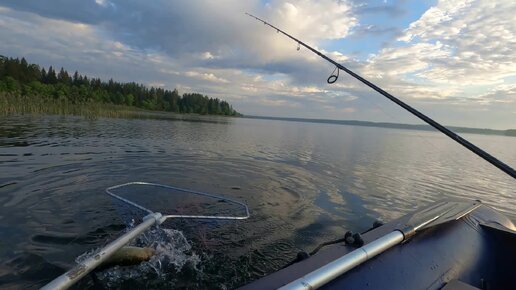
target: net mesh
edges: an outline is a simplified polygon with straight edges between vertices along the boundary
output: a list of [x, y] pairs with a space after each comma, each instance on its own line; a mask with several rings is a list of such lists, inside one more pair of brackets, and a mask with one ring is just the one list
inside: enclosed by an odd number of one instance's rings
[[133, 182], [114, 186], [107, 189], [106, 193], [112, 196], [120, 215], [125, 222], [130, 223], [141, 219], [148, 214], [157, 212], [168, 218], [211, 219], [244, 219], [249, 217], [248, 207], [245, 204], [229, 198], [214, 194], [159, 184], [143, 182]]

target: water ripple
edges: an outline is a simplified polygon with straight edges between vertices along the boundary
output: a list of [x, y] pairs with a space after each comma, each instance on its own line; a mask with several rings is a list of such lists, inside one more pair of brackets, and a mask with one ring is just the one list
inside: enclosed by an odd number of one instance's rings
[[[56, 265], [69, 268], [78, 255], [108, 242], [120, 234], [125, 225], [126, 209], [119, 207], [102, 192], [106, 187], [130, 181], [141, 180], [218, 193], [244, 201], [249, 205], [252, 215], [248, 221], [230, 222], [170, 221], [164, 226], [180, 231], [191, 248], [182, 252], [184, 260], [194, 259], [190, 267], [174, 265], [157, 272], [152, 266], [137, 279], [147, 288], [179, 287], [228, 289], [236, 287], [280, 268], [289, 262], [299, 250], [311, 250], [324, 241], [342, 237], [346, 230], [360, 231], [369, 228], [375, 219], [387, 221], [398, 217], [428, 202], [447, 197], [462, 197], [480, 199], [516, 220], [516, 183], [473, 155], [433, 132], [295, 123], [262, 120], [197, 117], [193, 120], [140, 120], [102, 119], [91, 121], [73, 117], [15, 116], [0, 120], [0, 213], [2, 242], [11, 246], [1, 248], [0, 281], [19, 288], [43, 286], [41, 282], [55, 277], [55, 271], [40, 272]], [[516, 137], [470, 135], [470, 139], [509, 164], [516, 164]], [[134, 280], [135, 268], [106, 272], [99, 276], [104, 283], [115, 289], [129, 287]], [[26, 275], [8, 274], [13, 265], [26, 268], [26, 273], [38, 276], [40, 282], [35, 282]], [[161, 200], [150, 205], [160, 210], [177, 209], [177, 203]], [[95, 288], [91, 281], [85, 281], [84, 288]], [[139, 213], [130, 213], [129, 218], [140, 218]], [[30, 263], [37, 260], [41, 268]], [[214, 211], [216, 205], [204, 208]]]

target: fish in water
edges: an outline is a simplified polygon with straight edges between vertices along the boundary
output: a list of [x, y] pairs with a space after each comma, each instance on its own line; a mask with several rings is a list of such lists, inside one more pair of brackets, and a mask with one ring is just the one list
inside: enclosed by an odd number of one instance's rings
[[129, 266], [139, 264], [142, 262], [147, 261], [155, 254], [155, 250], [151, 248], [147, 247], [124, 246], [120, 249], [104, 262], [100, 266], [101, 269], [105, 269], [110, 268], [116, 266]]

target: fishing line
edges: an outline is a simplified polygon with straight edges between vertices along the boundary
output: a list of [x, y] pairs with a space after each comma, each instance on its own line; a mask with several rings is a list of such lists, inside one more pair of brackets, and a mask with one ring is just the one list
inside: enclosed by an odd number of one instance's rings
[[516, 179], [516, 171], [511, 167], [470, 142], [417, 110], [369, 81], [341, 64], [338, 63], [324, 54], [298, 39], [285, 32], [271, 24], [255, 16], [245, 12], [245, 14], [280, 32], [284, 35], [318, 55], [322, 58], [336, 66], [364, 84], [398, 105], [411, 113], [429, 125], [433, 127], [449, 137], [475, 154], [512, 177]]
[[[334, 84], [338, 80], [340, 71], [339, 67], [335, 65], [335, 68], [327, 79], [327, 84]], [[368, 98], [365, 98], [369, 103], [373, 105], [392, 120], [395, 120], [400, 123], [400, 119], [395, 117], [383, 109], [378, 103], [373, 101]], [[432, 147], [437, 151], [439, 149], [436, 145], [426, 138], [419, 134], [419, 132], [415, 132], [416, 136], [422, 139], [426, 143]], [[245, 14], [256, 19], [264, 24], [276, 28], [265, 21], [250, 14], [246, 13]], [[457, 159], [453, 154], [447, 153], [448, 156], [458, 164]], [[291, 38], [288, 34], [277, 28], [276, 29], [276, 33], [282, 33], [286, 35]], [[297, 46], [297, 51], [301, 50], [300, 49], [301, 42], [296, 40]], [[318, 52], [314, 51], [318, 54]]]
[[[385, 115], [392, 120], [394, 120], [399, 123], [402, 123], [401, 119], [396, 117], [390, 113], [383, 109], [383, 107], [369, 98], [367, 94], [361, 99], [365, 99], [370, 105], [372, 105], [378, 109]], [[427, 138], [420, 134], [419, 130], [414, 130], [414, 134], [435, 150], [435, 152], [439, 152], [439, 147]], [[444, 151], [446, 155], [447, 158], [452, 159], [456, 163], [460, 163], [458, 158], [455, 154], [452, 154], [448, 151]], [[429, 131], [432, 132], [436, 132], [434, 131]]]
[[[361, 99], [365, 100], [369, 103], [367, 104], [374, 106], [390, 119], [395, 121], [399, 123], [403, 123], [400, 118], [398, 118], [387, 111], [383, 109], [384, 108], [377, 103], [379, 102], [376, 102], [371, 99], [370, 98], [368, 94], [365, 94]], [[437, 153], [439, 148], [439, 147], [427, 138], [426, 138], [418, 132], [420, 131], [415, 130], [414, 134], [419, 138], [423, 140], [426, 144], [431, 146]], [[458, 163], [458, 157], [457, 157], [449, 152], [445, 151], [447, 156], [448, 157]], [[338, 67], [336, 67], [337, 73], [336, 77], [338, 78], [339, 76], [338, 71]], [[335, 72], [335, 70], [334, 70], [329, 78], [332, 77]], [[330, 83], [328, 80], [328, 84], [332, 84], [336, 82], [336, 80]]]
[[[383, 107], [378, 104], [378, 103], [371, 100], [369, 98], [365, 98], [369, 103], [373, 105], [392, 120], [394, 120], [400, 123], [402, 123], [399, 118], [397, 118], [392, 115], [383, 109]], [[330, 84], [335, 84], [339, 77], [340, 70], [338, 66], [335, 66], [335, 68], [327, 79], [327, 83]], [[416, 132], [416, 136], [422, 139], [426, 144], [432, 146], [436, 151], [440, 148], [433, 143], [428, 139]], [[455, 155], [448, 152], [445, 154], [457, 163], [458, 159]], [[297, 49], [299, 52], [300, 48], [300, 44], [301, 43], [297, 42]], [[280, 29], [276, 29], [276, 33], [280, 33]]]

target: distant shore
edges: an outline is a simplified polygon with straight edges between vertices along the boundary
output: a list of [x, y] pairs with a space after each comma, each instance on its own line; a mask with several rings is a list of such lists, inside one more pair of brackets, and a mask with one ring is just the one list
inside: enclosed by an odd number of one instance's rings
[[[169, 119], [176, 119], [183, 116], [202, 115], [198, 114], [180, 114], [167, 111], [148, 110], [131, 106], [110, 104], [88, 101], [90, 102], [74, 103], [61, 99], [61, 100], [20, 96], [16, 96], [0, 92], [0, 115], [27, 114], [71, 115], [84, 117], [90, 119], [95, 119], [100, 117], [115, 118]], [[399, 123], [377, 122], [349, 120], [313, 119], [263, 116], [241, 115], [225, 117], [239, 117], [251, 119], [274, 120], [280, 121], [314, 123], [386, 128], [412, 130], [432, 131], [436, 130], [428, 125], [403, 124]], [[450, 126], [448, 128], [458, 133], [464, 133], [488, 135], [495, 135], [516, 137], [516, 129], [501, 130]]]
[[[326, 124], [348, 125], [353, 126], [378, 127], [382, 128], [403, 129], [413, 130], [434, 131], [435, 129], [428, 125], [400, 124], [402, 123], [373, 122], [366, 121], [348, 120], [315, 119], [294, 118], [278, 117], [256, 116], [242, 116], [245, 118], [255, 119], [272, 120], [295, 122], [321, 123]], [[516, 129], [501, 130], [476, 128], [460, 127], [451, 126], [447, 127], [457, 133], [465, 133], [489, 135], [496, 135], [516, 137]]]

